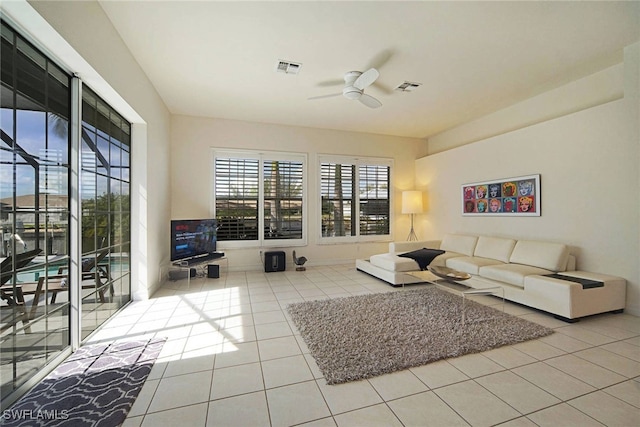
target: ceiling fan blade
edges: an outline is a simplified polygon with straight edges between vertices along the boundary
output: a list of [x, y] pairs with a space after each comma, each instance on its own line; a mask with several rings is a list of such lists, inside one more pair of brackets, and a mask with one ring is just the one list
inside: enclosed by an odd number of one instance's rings
[[359, 99], [359, 101], [368, 107], [373, 108], [378, 108], [382, 106], [381, 102], [375, 98], [371, 96], [363, 93]]
[[320, 82], [315, 86], [320, 87], [324, 87], [339, 86], [343, 86], [345, 82], [344, 83], [344, 79], [336, 79], [334, 80], [328, 80]]
[[394, 52], [391, 48], [383, 50], [373, 57], [368, 67], [369, 68], [381, 69], [390, 59], [393, 56]]
[[307, 98], [307, 100], [313, 100], [327, 98], [341, 96], [343, 95], [342, 92], [341, 93], [337, 93], [325, 95], [318, 96]]
[[374, 83], [379, 76], [379, 72], [375, 68], [371, 68], [363, 73], [354, 81], [353, 86], [361, 90]]

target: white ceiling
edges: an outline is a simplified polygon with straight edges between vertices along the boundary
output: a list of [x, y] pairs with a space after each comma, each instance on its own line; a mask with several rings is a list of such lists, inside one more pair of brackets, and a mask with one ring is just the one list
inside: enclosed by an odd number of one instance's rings
[[[210, 117], [423, 138], [500, 109], [579, 77], [585, 76], [622, 61], [622, 48], [640, 39], [640, 2], [467, 2], [445, 1], [421, 2], [387, 1], [382, 2], [272, 1], [252, 2], [186, 1], [100, 1], [101, 6], [173, 114]], [[373, 66], [381, 72], [377, 83], [364, 91], [384, 103], [380, 109], [369, 109], [358, 102], [339, 97], [311, 100], [306, 98], [341, 92], [343, 73], [353, 70], [363, 71]], [[303, 63], [298, 76], [275, 72], [279, 59]], [[413, 92], [403, 93], [391, 90], [405, 80], [424, 84]]]

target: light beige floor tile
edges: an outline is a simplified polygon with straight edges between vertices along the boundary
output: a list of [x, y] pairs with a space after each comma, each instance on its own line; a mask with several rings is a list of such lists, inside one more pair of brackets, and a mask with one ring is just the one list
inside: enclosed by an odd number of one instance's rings
[[251, 325], [242, 325], [244, 326], [228, 327], [219, 330], [220, 334], [224, 337], [224, 343], [228, 342], [237, 343], [242, 343], [247, 342], [256, 341], [256, 334], [255, 327]]
[[212, 371], [189, 374], [167, 378], [163, 378], [160, 382], [154, 395], [149, 408], [149, 412], [156, 412], [195, 404], [205, 402], [209, 399], [209, 392], [211, 381]]
[[616, 339], [593, 331], [594, 330], [589, 329], [578, 324], [574, 324], [562, 328], [558, 328], [558, 332], [563, 334], [577, 339], [588, 343], [592, 345], [601, 345], [616, 341]]
[[261, 367], [260, 363], [252, 363], [213, 370], [213, 382], [211, 388], [210, 399], [213, 400], [263, 390], [264, 386]]
[[214, 354], [211, 354], [198, 357], [184, 357], [178, 360], [168, 362], [163, 377], [167, 377], [181, 375], [195, 372], [212, 370], [214, 366], [215, 356]]
[[135, 417], [127, 417], [120, 427], [140, 427], [142, 424], [144, 417], [142, 416], [137, 416]]
[[269, 360], [261, 362], [264, 380], [266, 388], [270, 388], [307, 381], [314, 379], [312, 374], [303, 355], [299, 355], [288, 357]]
[[335, 421], [333, 417], [326, 417], [328, 418], [324, 418], [306, 423], [299, 424], [298, 426], [303, 427], [301, 426], [308, 427], [336, 427], [336, 425]]
[[530, 356], [520, 351], [515, 349], [511, 346], [504, 346], [499, 348], [481, 353], [481, 354], [497, 363], [505, 368], [510, 369], [520, 366], [536, 362], [537, 360]]
[[587, 427], [602, 427], [603, 425], [586, 414], [563, 402], [562, 404], [547, 408], [529, 415], [526, 417], [533, 421], [537, 426], [544, 427], [574, 426]]
[[640, 378], [637, 378], [636, 381], [632, 380], [626, 381], [622, 383], [606, 388], [603, 391], [640, 409], [640, 381], [639, 383]]
[[258, 343], [259, 354], [262, 361], [282, 357], [297, 355], [302, 353], [294, 336], [293, 335], [284, 337], [264, 340], [260, 340]]
[[334, 417], [336, 422], [339, 427], [368, 426], [366, 427], [402, 427], [403, 425], [389, 408], [383, 404], [373, 406], [341, 414]]
[[636, 361], [636, 362], [640, 362], [640, 348], [632, 343], [623, 341], [619, 341], [601, 346], [600, 348], [614, 353]]
[[200, 403], [202, 404], [193, 405], [149, 414], [145, 416], [141, 427], [164, 427], [187, 426], [201, 426], [205, 425], [207, 414], [207, 403]]
[[323, 374], [319, 368], [314, 358], [309, 354], [307, 353], [303, 355], [305, 358], [315, 380], [316, 379], [324, 378]]
[[[282, 337], [286, 336], [293, 335], [293, 332], [289, 326], [288, 321], [281, 321], [279, 322], [263, 324], [256, 324], [255, 328], [256, 330], [256, 336], [258, 340], [263, 340]], [[258, 316], [255, 313], [254, 316]]]
[[271, 292], [267, 293], [264, 293], [255, 295], [251, 295], [251, 302], [252, 304], [268, 302], [272, 302], [277, 300], [276, 294], [275, 294]]
[[462, 418], [436, 395], [432, 392], [425, 392], [392, 401], [387, 403], [403, 424], [408, 427], [412, 426], [419, 427], [437, 427], [446, 426], [450, 427], [463, 426], [468, 426], [468, 423]]
[[401, 371], [375, 377], [369, 379], [370, 384], [372, 385], [384, 400], [387, 401], [429, 390], [428, 387], [422, 382], [409, 370], [403, 370]]
[[254, 314], [262, 312], [272, 311], [280, 309], [280, 304], [276, 301], [269, 301], [267, 302], [263, 302], [253, 303], [251, 304], [251, 308]]
[[537, 427], [537, 426], [534, 422], [523, 416], [506, 422], [498, 425], [500, 426], [498, 427]]
[[267, 390], [267, 399], [272, 427], [289, 426], [328, 417], [331, 415], [329, 410], [321, 393], [314, 381], [303, 383]]
[[469, 423], [474, 426], [489, 426], [504, 422], [520, 416], [518, 412], [472, 380], [451, 385], [434, 390], [437, 395], [459, 414]]
[[433, 389], [459, 382], [468, 380], [470, 378], [445, 360], [444, 360], [417, 367], [411, 368], [410, 369], [413, 373], [430, 388]]
[[[206, 423], [206, 427], [237, 427], [260, 426], [269, 426], [269, 414], [266, 399], [265, 391], [256, 392], [209, 402], [208, 413]], [[186, 423], [181, 426], [189, 427]]]
[[512, 372], [524, 378], [551, 394], [562, 400], [566, 400], [594, 391], [595, 388], [543, 362], [523, 366], [513, 369]]
[[371, 384], [366, 380], [357, 381], [334, 385], [328, 385], [323, 379], [316, 382], [330, 409], [333, 415], [369, 406], [383, 402]]
[[147, 379], [139, 393], [134, 403], [129, 412], [128, 417], [134, 417], [139, 415], [143, 415], [147, 412], [150, 403], [153, 397], [160, 382], [160, 380], [153, 380]]
[[215, 362], [215, 369], [244, 364], [257, 362], [260, 360], [258, 352], [258, 346], [256, 341], [251, 342], [241, 343], [234, 343], [228, 342], [224, 343], [221, 349], [221, 352], [216, 355]]
[[522, 414], [526, 414], [560, 403], [559, 399], [553, 396], [526, 380], [510, 372], [501, 372], [476, 379], [478, 383], [490, 391]]
[[561, 355], [566, 354], [564, 351], [543, 342], [539, 340], [531, 340], [513, 345], [513, 348], [522, 352], [538, 360], [543, 360], [548, 359], [553, 357], [557, 357]]
[[575, 353], [576, 356], [587, 360], [591, 362], [625, 376], [628, 378], [632, 378], [640, 375], [640, 362], [619, 355], [601, 348], [593, 348]]
[[608, 426], [635, 426], [639, 425], [640, 417], [640, 409], [622, 401], [602, 391], [598, 391], [593, 393], [577, 398], [568, 402], [570, 405], [594, 418], [600, 422]]
[[479, 353], [462, 356], [448, 360], [448, 362], [455, 367], [471, 378], [477, 377], [497, 372], [504, 370], [504, 368], [490, 359]]
[[309, 353], [310, 353], [310, 351], [306, 343], [303, 338], [299, 335], [298, 334], [294, 334], [294, 336], [302, 352], [306, 354]]
[[564, 334], [559, 332], [562, 328], [555, 331], [557, 332], [539, 339], [539, 340], [545, 343], [569, 353], [586, 349], [592, 347], [593, 345], [588, 343]]
[[567, 325], [567, 322], [557, 319], [545, 313], [537, 312], [537, 311], [530, 314], [524, 314], [518, 317], [522, 318], [549, 328], [557, 328], [562, 327]]
[[584, 359], [569, 354], [560, 357], [547, 360], [546, 363], [580, 380], [597, 388], [602, 388], [624, 381], [626, 378], [610, 370], [601, 367]]

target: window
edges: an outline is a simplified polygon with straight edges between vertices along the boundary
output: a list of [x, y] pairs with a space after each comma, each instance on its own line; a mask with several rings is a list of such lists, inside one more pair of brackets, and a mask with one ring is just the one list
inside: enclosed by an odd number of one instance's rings
[[391, 160], [371, 159], [359, 159], [331, 156], [320, 156], [320, 205], [321, 237], [324, 242], [333, 242], [378, 239], [382, 236], [390, 236], [390, 182]]
[[232, 246], [240, 246], [301, 244], [306, 240], [304, 212], [306, 156], [300, 155], [291, 155], [279, 153], [226, 152], [214, 151], [214, 204], [215, 217], [218, 222], [218, 240]]

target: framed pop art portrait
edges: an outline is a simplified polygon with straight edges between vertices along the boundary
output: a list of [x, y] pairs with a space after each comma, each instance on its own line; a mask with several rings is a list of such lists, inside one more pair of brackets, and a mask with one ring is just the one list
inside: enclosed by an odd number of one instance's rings
[[467, 216], [541, 216], [540, 201], [540, 174], [511, 178], [464, 184], [462, 186], [462, 215]]

